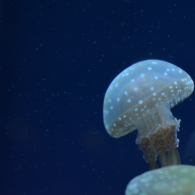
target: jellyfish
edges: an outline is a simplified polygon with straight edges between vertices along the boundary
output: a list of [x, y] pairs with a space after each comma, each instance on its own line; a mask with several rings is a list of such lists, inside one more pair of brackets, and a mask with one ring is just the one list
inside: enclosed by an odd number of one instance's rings
[[150, 169], [154, 169], [158, 167], [156, 161], [158, 156], [158, 158], [162, 167], [181, 163], [179, 153], [177, 149], [179, 142], [177, 135], [180, 125], [180, 121], [173, 116], [171, 109], [180, 102], [189, 96], [190, 96], [194, 89], [194, 83], [190, 76], [182, 69], [168, 62], [151, 58], [150, 60], [145, 60], [134, 64], [130, 66], [123, 71], [112, 81], [107, 90], [104, 98], [103, 109], [103, 119], [105, 128], [109, 135], [115, 138], [119, 138], [137, 129], [137, 134], [136, 143], [143, 153], [143, 157], [148, 164]]
[[172, 165], [174, 166], [169, 166], [161, 168], [154, 170], [148, 171], [132, 179], [128, 184], [126, 188], [125, 195], [158, 195], [194, 195], [195, 193], [195, 187], [194, 183], [195, 179], [195, 168], [194, 166], [186, 165]]

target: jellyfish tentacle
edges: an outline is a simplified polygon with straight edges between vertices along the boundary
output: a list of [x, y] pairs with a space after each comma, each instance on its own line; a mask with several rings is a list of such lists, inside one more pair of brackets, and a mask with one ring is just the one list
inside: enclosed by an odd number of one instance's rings
[[179, 153], [177, 148], [175, 148], [169, 151], [168, 152], [168, 165], [177, 165], [181, 164], [181, 161]]

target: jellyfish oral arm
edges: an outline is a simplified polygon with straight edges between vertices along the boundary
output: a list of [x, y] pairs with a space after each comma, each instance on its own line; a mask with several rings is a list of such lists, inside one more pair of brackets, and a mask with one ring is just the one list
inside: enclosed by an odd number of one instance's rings
[[180, 125], [180, 121], [173, 117], [173, 116], [168, 105], [163, 105], [159, 104], [159, 105], [154, 106], [144, 119], [136, 126], [140, 127], [138, 129], [138, 135], [136, 141], [136, 143], [142, 151], [143, 152], [143, 156], [146, 162], [150, 163], [149, 164], [150, 169], [156, 168], [156, 164], [155, 161], [156, 161], [158, 156], [159, 156], [159, 160], [161, 164], [161, 166], [167, 166], [173, 164], [179, 164], [181, 163], [179, 154], [177, 150], [177, 148], [179, 145], [179, 141], [177, 137], [177, 133]]
[[166, 152], [166, 153], [159, 154], [159, 160], [161, 164], [162, 167], [172, 165], [176, 165], [181, 164], [180, 156], [177, 148], [173, 148], [175, 149], [171, 149], [171, 150]]

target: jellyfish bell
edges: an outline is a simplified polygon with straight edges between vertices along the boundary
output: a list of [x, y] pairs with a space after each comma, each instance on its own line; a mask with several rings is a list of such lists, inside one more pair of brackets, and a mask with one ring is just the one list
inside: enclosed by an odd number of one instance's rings
[[143, 157], [149, 164], [150, 169], [157, 168], [156, 160], [158, 155], [162, 167], [165, 166], [175, 164], [180, 164], [180, 158], [177, 149], [179, 142], [177, 135], [177, 131], [179, 130], [180, 120], [177, 120], [169, 110], [189, 96], [194, 91], [194, 83], [190, 76], [182, 69], [166, 61], [152, 59], [150, 60], [145, 60], [134, 64], [124, 70], [112, 81], [105, 94], [103, 108], [103, 118], [105, 127], [109, 135], [115, 138], [119, 138], [137, 129], [138, 131], [136, 143], [143, 153]]
[[194, 183], [195, 179], [195, 168], [194, 166], [186, 165], [172, 165], [174, 166], [170, 166], [161, 168], [154, 170], [148, 171], [132, 179], [128, 184], [126, 188], [125, 195], [179, 195], [194, 195], [195, 193], [195, 187]]

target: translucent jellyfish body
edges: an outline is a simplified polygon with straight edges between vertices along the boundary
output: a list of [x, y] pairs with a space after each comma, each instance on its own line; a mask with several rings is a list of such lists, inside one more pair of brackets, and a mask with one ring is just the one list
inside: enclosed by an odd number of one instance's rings
[[149, 163], [150, 169], [157, 168], [156, 161], [158, 155], [161, 165], [163, 166], [175, 164], [180, 164], [180, 158], [177, 149], [179, 142], [177, 135], [177, 131], [179, 130], [180, 120], [177, 120], [172, 114], [170, 110], [172, 108], [177, 104], [189, 96], [194, 91], [194, 83], [190, 76], [182, 69], [166, 61], [151, 59], [152, 60], [147, 60], [136, 63], [127, 68], [118, 75], [111, 83], [106, 92], [104, 100], [103, 111], [103, 118], [105, 127], [110, 136], [115, 138], [119, 138], [137, 129], [138, 133], [136, 143], [142, 151], [145, 160]]
[[172, 166], [165, 167], [155, 170], [149, 171], [138, 176], [131, 180], [127, 186], [125, 193], [125, 195], [194, 195], [195, 193], [195, 187], [194, 183], [195, 179], [195, 168], [194, 166], [184, 165], [174, 165]]

